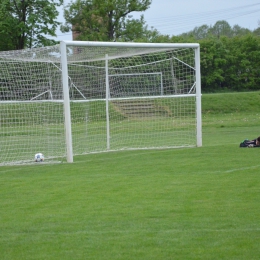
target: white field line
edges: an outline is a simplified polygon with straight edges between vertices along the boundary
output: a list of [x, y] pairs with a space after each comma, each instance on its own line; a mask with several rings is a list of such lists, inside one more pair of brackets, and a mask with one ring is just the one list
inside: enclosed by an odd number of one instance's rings
[[216, 171], [210, 172], [213, 173], [230, 173], [240, 171], [244, 171], [254, 169], [260, 168], [260, 165], [252, 165], [252, 166], [237, 168], [229, 169], [231, 170]]
[[[89, 157], [87, 160], [83, 161], [73, 162], [73, 164], [79, 164], [94, 161], [101, 161], [115, 160], [125, 158], [134, 157], [146, 154], [152, 154], [160, 152], [168, 152], [170, 148], [169, 149], [165, 148], [164, 149], [160, 149], [148, 150], [144, 149], [143, 151], [141, 150], [137, 150], [138, 152], [137, 153], [125, 154], [120, 154], [120, 151], [109, 151], [108, 153], [118, 152], [118, 156], [115, 157], [98, 159], [96, 158], [91, 160], [91, 156], [95, 154], [102, 154], [100, 153], [90, 153], [85, 157]], [[233, 168], [228, 170], [208, 171], [209, 175], [210, 174], [231, 173], [240, 171], [244, 171], [254, 169], [260, 168], [260, 164], [256, 165], [254, 165], [246, 167], [237, 168]], [[14, 164], [14, 166], [9, 166], [12, 168], [1, 170], [2, 165], [0, 168], [0, 174], [3, 173], [12, 172], [21, 170], [20, 168], [16, 168]], [[31, 163], [33, 164], [18, 165], [23, 167], [30, 166], [36, 166], [40, 165], [51, 166], [54, 164], [48, 163], [44, 164], [36, 163]], [[188, 147], [183, 148], [187, 150]], [[56, 164], [63, 163], [63, 162], [60, 162]], [[181, 147], [177, 149], [181, 149], [183, 147]], [[102, 152], [105, 153], [107, 152]]]
[[[153, 230], [144, 230], [140, 229], [136, 230], [118, 230], [112, 229], [114, 230], [97, 230], [99, 231], [92, 230], [88, 230], [68, 231], [54, 232], [44, 231], [40, 231], [41, 234], [62, 234], [66, 235], [77, 234], [98, 234], [119, 233], [123, 234], [132, 233], [143, 233], [141, 234], [148, 233], [153, 233]], [[243, 229], [239, 228], [215, 229], [208, 229], [203, 228], [199, 229], [179, 229], [161, 230], [155, 233], [161, 234], [159, 233], [182, 233], [201, 232], [251, 232], [259, 232], [260, 228], [247, 228]], [[28, 231], [24, 232], [11, 232], [9, 233], [16, 234], [20, 234], [24, 233], [28, 234]]]

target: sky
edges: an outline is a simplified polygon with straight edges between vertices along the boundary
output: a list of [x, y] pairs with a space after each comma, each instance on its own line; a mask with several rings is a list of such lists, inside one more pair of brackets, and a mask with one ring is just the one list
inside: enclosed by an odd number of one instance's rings
[[[258, 21], [260, 24], [260, 1], [254, 0], [152, 0], [150, 8], [143, 13], [137, 12], [131, 13], [134, 18], [139, 18], [141, 14], [144, 14], [144, 19], [149, 28], [153, 27], [158, 30], [161, 34], [170, 36], [177, 35], [193, 30], [196, 26], [198, 27], [204, 24], [211, 25], [213, 26], [218, 20], [225, 20], [232, 26], [236, 25], [253, 30], [258, 27]], [[72, 32], [62, 34], [58, 29], [56, 40], [72, 40]], [[63, 14], [63, 10], [60, 9], [59, 21], [64, 23]], [[65, 5], [71, 1], [68, 0], [64, 0]]]

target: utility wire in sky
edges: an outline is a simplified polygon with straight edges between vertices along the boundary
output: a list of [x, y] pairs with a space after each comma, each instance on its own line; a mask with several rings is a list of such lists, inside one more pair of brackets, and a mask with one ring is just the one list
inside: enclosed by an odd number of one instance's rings
[[[233, 8], [222, 9], [204, 12], [194, 13], [179, 15], [174, 15], [166, 17], [156, 17], [148, 19], [145, 18], [147, 24], [151, 27], [156, 28], [161, 34], [167, 31], [174, 30], [175, 33], [178, 32], [182, 33], [183, 32], [194, 29], [196, 26], [200, 26], [204, 24], [211, 25], [217, 21], [222, 20], [228, 21], [229, 20], [240, 17], [255, 14], [260, 12], [260, 3], [256, 4], [247, 5]], [[145, 17], [145, 11], [144, 14]]]

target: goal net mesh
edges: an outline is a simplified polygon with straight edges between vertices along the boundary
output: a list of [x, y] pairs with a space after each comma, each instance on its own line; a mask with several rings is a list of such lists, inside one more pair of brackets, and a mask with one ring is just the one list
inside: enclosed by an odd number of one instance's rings
[[[163, 49], [153, 48], [99, 47], [79, 46], [67, 45], [67, 61], [70, 103], [73, 154], [77, 155], [111, 150], [164, 148], [196, 146], [196, 98], [194, 94], [196, 90], [194, 48], [167, 48]], [[33, 161], [35, 153], [40, 152], [44, 154], [46, 161], [56, 158], [66, 158], [66, 148], [64, 124], [62, 76], [59, 45], [55, 46], [28, 50], [4, 52], [0, 53], [0, 158], [0, 165]]]

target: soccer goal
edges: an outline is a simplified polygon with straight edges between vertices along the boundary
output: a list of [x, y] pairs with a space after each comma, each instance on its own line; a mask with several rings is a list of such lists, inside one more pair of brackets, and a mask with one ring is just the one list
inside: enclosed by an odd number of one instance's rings
[[200, 59], [199, 44], [176, 44], [93, 42], [63, 41], [59, 45], [48, 47], [0, 53], [0, 165], [32, 162], [35, 153], [43, 153], [46, 161], [64, 157], [69, 162], [73, 162], [74, 155], [120, 150], [189, 147], [202, 145], [201, 112]]

